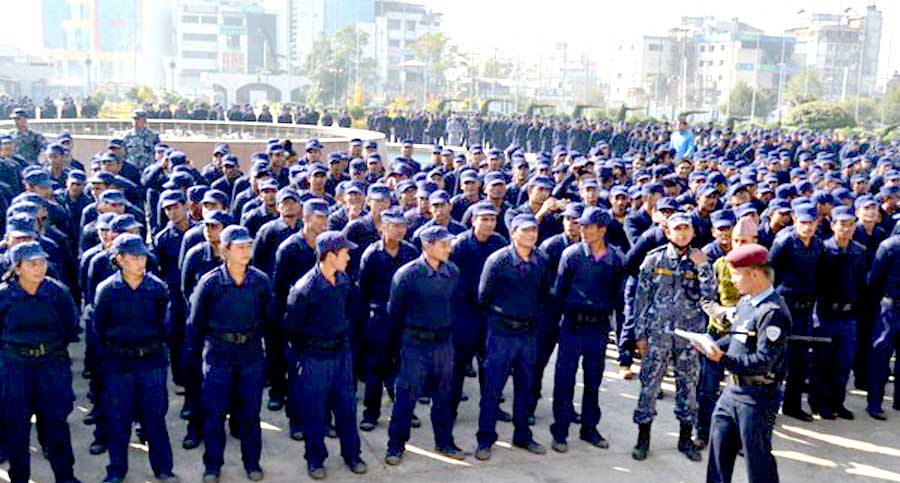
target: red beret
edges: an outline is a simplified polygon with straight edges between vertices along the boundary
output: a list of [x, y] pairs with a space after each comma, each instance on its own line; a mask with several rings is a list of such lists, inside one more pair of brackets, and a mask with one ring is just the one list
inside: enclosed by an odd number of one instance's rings
[[756, 265], [763, 265], [767, 264], [768, 258], [768, 251], [764, 246], [757, 244], [748, 244], [735, 249], [730, 252], [726, 256], [726, 260], [735, 268], [741, 268]]

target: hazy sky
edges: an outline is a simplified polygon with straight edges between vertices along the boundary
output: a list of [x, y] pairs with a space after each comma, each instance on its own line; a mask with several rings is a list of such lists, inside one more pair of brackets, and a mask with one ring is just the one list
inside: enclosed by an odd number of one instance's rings
[[[465, 47], [492, 45], [512, 55], [524, 49], [538, 49], [564, 41], [582, 46], [599, 61], [601, 74], [604, 70], [602, 63], [609, 58], [608, 54], [619, 38], [647, 34], [660, 34], [679, 23], [681, 16], [695, 16], [712, 15], [724, 19], [736, 17], [771, 34], [780, 34], [784, 29], [797, 25], [797, 12], [802, 9], [810, 11], [837, 13], [849, 7], [863, 8], [872, 2], [864, 0], [699, 0], [661, 1], [639, 0], [614, 1], [556, 0], [523, 2], [515, 0], [419, 0], [444, 14], [444, 30], [459, 44]], [[30, 52], [39, 48], [41, 41], [40, 0], [0, 0], [0, 6], [6, 13], [0, 35], [0, 45], [18, 45]], [[875, 3], [883, 15], [883, 24], [879, 84], [890, 73], [900, 69], [900, 0], [883, 0]], [[284, 0], [265, 0], [266, 4], [275, 5]]]

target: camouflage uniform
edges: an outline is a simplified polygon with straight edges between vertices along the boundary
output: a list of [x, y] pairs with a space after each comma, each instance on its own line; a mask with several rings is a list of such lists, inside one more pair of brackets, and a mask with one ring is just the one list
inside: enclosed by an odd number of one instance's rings
[[146, 167], [154, 162], [154, 147], [160, 142], [158, 134], [146, 127], [139, 130], [133, 128], [129, 130], [123, 138], [126, 155], [126, 161], [140, 170], [142, 170]]
[[668, 244], [650, 251], [641, 266], [636, 289], [635, 311], [636, 319], [636, 339], [647, 339], [648, 352], [643, 359], [640, 375], [641, 389], [638, 404], [633, 416], [633, 421], [638, 424], [651, 423], [656, 415], [655, 405], [661, 382], [670, 360], [674, 360], [677, 390], [675, 415], [682, 424], [695, 424], [697, 417], [696, 389], [700, 366], [699, 355], [687, 341], [674, 335], [672, 331], [676, 328], [694, 332], [704, 331], [706, 327], [706, 316], [700, 305], [700, 300], [714, 298], [716, 288], [712, 264], [707, 263], [697, 268], [690, 260], [687, 253], [681, 255], [672, 244]]
[[23, 132], [14, 129], [9, 134], [13, 139], [15, 152], [30, 164], [38, 163], [38, 159], [42, 151], [47, 148], [47, 143], [43, 135], [29, 129]]

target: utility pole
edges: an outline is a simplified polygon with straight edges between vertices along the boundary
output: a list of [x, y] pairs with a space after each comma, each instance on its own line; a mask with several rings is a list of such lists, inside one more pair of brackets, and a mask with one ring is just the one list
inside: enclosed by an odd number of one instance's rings
[[756, 56], [754, 66], [754, 84], [752, 92], [751, 102], [750, 123], [752, 127], [755, 116], [756, 100], [759, 83], [759, 73], [760, 51], [761, 32], [757, 32], [756, 51]]
[[786, 35], [787, 31], [785, 29], [782, 33], [781, 51], [779, 71], [778, 90], [777, 111], [778, 109], [778, 122], [781, 123], [782, 117], [783, 91], [783, 81], [785, 66], [785, 51]]
[[562, 65], [561, 86], [561, 107], [566, 105], [566, 75], [567, 53], [567, 42], [562, 43], [563, 51]]
[[860, 100], [862, 88], [862, 73], [864, 65], [864, 57], [866, 37], [866, 31], [867, 19], [863, 17], [859, 27], [861, 32], [860, 41], [860, 48], [859, 46], [860, 53], [858, 61], [857, 73], [856, 92], [854, 119], [857, 124], [859, 123]]

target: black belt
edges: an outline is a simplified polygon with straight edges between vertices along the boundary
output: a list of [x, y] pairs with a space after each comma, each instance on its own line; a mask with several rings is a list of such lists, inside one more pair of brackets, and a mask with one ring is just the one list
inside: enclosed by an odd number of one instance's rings
[[345, 338], [330, 339], [313, 337], [304, 337], [302, 346], [307, 350], [315, 351], [334, 352], [344, 349], [347, 345], [347, 339]]
[[856, 306], [852, 303], [820, 303], [820, 306], [824, 312], [833, 313], [849, 313], [853, 311]]
[[760, 375], [744, 376], [733, 374], [729, 374], [728, 379], [732, 384], [743, 387], [748, 386], [766, 386], [775, 384], [776, 380], [770, 376]]
[[814, 305], [814, 301], [810, 300], [791, 300], [788, 296], [788, 305], [796, 310], [810, 310]]
[[496, 307], [491, 307], [491, 310], [495, 316], [492, 321], [495, 325], [504, 330], [514, 332], [527, 332], [533, 330], [536, 324], [537, 317], [517, 317], [507, 314], [498, 308]]
[[126, 357], [133, 357], [142, 358], [157, 353], [163, 349], [163, 344], [159, 341], [147, 345], [136, 347], [127, 347], [111, 345], [105, 345], [104, 349], [119, 356]]
[[244, 333], [238, 332], [222, 332], [218, 333], [211, 333], [210, 336], [217, 340], [229, 343], [241, 345], [247, 344], [256, 339], [255, 333], [251, 332]]
[[575, 328], [588, 327], [600, 327], [609, 324], [609, 314], [584, 313], [574, 312], [572, 313], [566, 313], [565, 316], [566, 320], [570, 322]]
[[413, 339], [420, 342], [442, 342], [448, 340], [450, 335], [450, 331], [449, 327], [444, 329], [437, 329], [433, 330], [414, 327], [406, 327], [405, 332]]
[[6, 350], [17, 356], [22, 357], [37, 358], [52, 355], [59, 355], [66, 352], [66, 346], [57, 344], [41, 344], [33, 346], [12, 344], [7, 343], [2, 347]]

